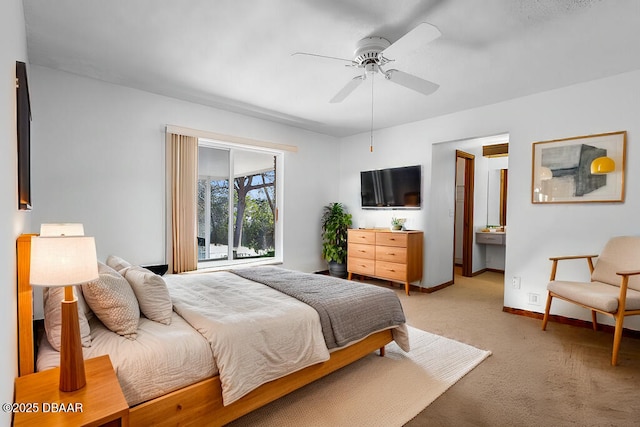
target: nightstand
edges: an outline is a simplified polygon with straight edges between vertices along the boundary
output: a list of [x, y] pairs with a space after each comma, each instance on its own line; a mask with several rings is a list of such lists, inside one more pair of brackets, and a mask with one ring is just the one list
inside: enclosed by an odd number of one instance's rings
[[72, 392], [63, 392], [59, 390], [59, 368], [51, 369], [16, 378], [13, 426], [32, 426], [36, 425], [59, 426], [128, 426], [129, 409], [112, 366], [109, 356], [104, 356], [85, 360], [86, 384], [83, 388]]

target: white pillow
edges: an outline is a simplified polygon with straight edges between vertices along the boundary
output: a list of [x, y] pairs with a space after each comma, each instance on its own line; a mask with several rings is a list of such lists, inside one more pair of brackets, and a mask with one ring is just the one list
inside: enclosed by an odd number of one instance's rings
[[112, 268], [98, 261], [99, 280], [82, 285], [82, 290], [87, 303], [94, 313], [109, 330], [130, 339], [135, 339], [137, 335], [137, 328], [140, 315], [140, 311], [137, 299], [127, 280]]
[[[43, 291], [44, 315], [44, 325], [48, 341], [55, 350], [60, 351], [61, 333], [62, 326], [61, 311], [61, 303], [64, 298], [64, 287], [57, 287], [53, 288], [45, 288]], [[78, 314], [80, 329], [81, 340], [83, 347], [91, 347], [91, 340], [90, 329], [86, 313], [86, 304], [82, 296], [82, 292], [80, 286], [73, 286], [74, 294], [78, 300]]]
[[125, 260], [117, 256], [111, 255], [106, 259], [106, 265], [112, 268], [121, 274], [123, 274], [123, 270], [128, 267], [131, 267], [131, 264]]
[[131, 286], [139, 303], [140, 310], [145, 316], [151, 320], [167, 325], [171, 323], [172, 312], [173, 308], [172, 303], [166, 283], [162, 277], [145, 268], [137, 266], [133, 266], [124, 269], [122, 273]]

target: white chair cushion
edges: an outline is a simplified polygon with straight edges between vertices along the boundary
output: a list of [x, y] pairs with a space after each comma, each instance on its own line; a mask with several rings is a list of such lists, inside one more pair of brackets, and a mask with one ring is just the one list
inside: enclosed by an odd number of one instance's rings
[[[620, 292], [620, 288], [606, 283], [598, 282], [582, 282], [560, 281], [551, 281], [547, 287], [548, 290], [563, 297], [584, 305], [602, 310], [606, 312], [615, 313], [618, 309], [618, 300]], [[626, 302], [626, 310], [631, 310], [640, 309], [640, 292], [628, 288]]]
[[[640, 269], [640, 237], [636, 236], [619, 236], [610, 239], [603, 249], [597, 261], [593, 272], [591, 278], [595, 281], [606, 283], [616, 286], [620, 286], [621, 277], [615, 272], [629, 270], [636, 270]], [[629, 280], [629, 288], [640, 291], [640, 276], [631, 276]]]

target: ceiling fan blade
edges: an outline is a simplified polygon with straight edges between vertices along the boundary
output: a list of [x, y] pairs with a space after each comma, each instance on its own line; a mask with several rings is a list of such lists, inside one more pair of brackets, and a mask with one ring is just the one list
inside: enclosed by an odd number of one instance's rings
[[330, 103], [337, 103], [341, 102], [350, 94], [364, 81], [366, 77], [365, 75], [355, 77], [346, 84], [330, 101]]
[[388, 80], [412, 90], [419, 92], [425, 95], [429, 95], [436, 91], [439, 87], [438, 84], [428, 81], [414, 75], [403, 72], [392, 68], [385, 73], [385, 78]]
[[409, 53], [423, 46], [440, 37], [441, 33], [438, 28], [428, 23], [425, 22], [418, 25], [388, 47], [381, 53], [388, 58], [393, 59], [404, 56]]
[[358, 65], [353, 60], [336, 57], [317, 54], [302, 52], [296, 52], [290, 55], [293, 56], [299, 56], [297, 55], [306, 56], [310, 56], [329, 59], [344, 61], [349, 63], [349, 65]]

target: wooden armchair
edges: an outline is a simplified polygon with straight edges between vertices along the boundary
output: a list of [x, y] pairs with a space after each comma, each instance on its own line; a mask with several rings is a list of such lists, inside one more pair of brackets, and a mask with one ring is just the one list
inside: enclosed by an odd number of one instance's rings
[[[555, 257], [550, 258], [552, 265], [550, 281], [547, 287], [548, 295], [542, 326], [542, 330], [546, 330], [552, 299], [556, 297], [591, 310], [592, 316], [593, 329], [597, 330], [597, 312], [613, 317], [615, 321], [615, 330], [611, 363], [614, 367], [617, 363], [625, 316], [640, 315], [640, 236], [622, 236], [610, 239], [600, 255], [590, 255]], [[557, 265], [559, 260], [576, 259], [586, 258], [591, 274], [591, 282], [577, 282], [556, 280]], [[593, 261], [596, 257], [598, 258], [594, 269]]]

